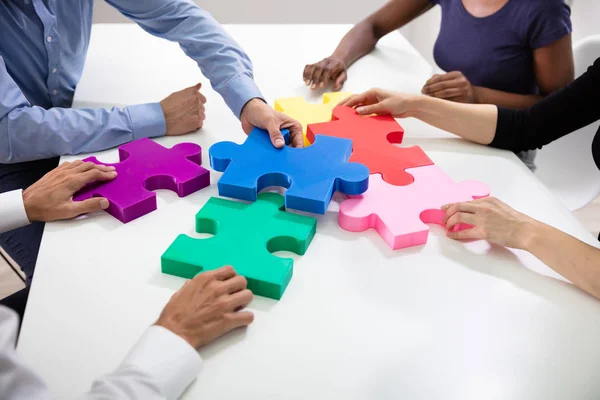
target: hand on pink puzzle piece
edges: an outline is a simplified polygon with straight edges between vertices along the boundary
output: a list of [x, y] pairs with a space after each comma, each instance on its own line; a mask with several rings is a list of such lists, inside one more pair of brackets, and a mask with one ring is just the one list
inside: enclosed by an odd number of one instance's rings
[[[392, 249], [397, 249], [420, 245], [427, 242], [429, 227], [425, 224], [432, 223], [443, 225], [444, 212], [440, 209], [444, 204], [468, 201], [489, 196], [489, 186], [476, 181], [468, 181], [456, 183], [435, 165], [406, 169], [414, 178], [414, 183], [404, 186], [394, 186], [385, 182], [379, 174], [371, 174], [369, 181], [369, 189], [363, 195], [353, 196], [341, 204], [338, 219], [339, 225], [346, 230], [356, 232], [361, 232], [374, 227], [380, 235]], [[458, 230], [467, 228], [467, 226], [456, 226]]]

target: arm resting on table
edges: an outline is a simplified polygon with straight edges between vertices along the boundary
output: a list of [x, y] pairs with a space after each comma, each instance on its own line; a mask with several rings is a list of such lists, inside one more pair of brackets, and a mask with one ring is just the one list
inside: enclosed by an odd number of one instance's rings
[[166, 128], [163, 111], [159, 103], [155, 103], [132, 106], [121, 110], [115, 108], [111, 110], [99, 109], [80, 109], [52, 108], [48, 110], [32, 105], [25, 97], [18, 86], [8, 73], [3, 58], [0, 56], [0, 163], [14, 163], [65, 155], [105, 150], [139, 138], [165, 135]]

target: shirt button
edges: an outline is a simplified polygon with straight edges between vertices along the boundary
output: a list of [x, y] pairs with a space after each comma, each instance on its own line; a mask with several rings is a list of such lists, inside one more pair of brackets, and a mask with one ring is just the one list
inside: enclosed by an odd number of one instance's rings
[[55, 95], [57, 94], [57, 90], [55, 90], [57, 89], [53, 90], [52, 94], [53, 92], [53, 95]]
[[53, 39], [51, 36], [48, 36], [46, 39], [48, 43], [51, 43]]
[[30, 4], [30, 0], [24, 0], [25, 5], [26, 4]]
[[52, 71], [52, 73], [56, 73], [57, 72], [57, 68], [53, 68]]

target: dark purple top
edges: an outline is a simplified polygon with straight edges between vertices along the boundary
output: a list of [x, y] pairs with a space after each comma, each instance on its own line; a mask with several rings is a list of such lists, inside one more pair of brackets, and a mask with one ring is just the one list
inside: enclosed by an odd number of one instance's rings
[[439, 4], [442, 9], [441, 30], [434, 49], [434, 57], [437, 65], [445, 71], [461, 71], [473, 85], [518, 94], [539, 94], [534, 71], [533, 50], [551, 44], [571, 32], [570, 9], [562, 0], [509, 0], [505, 6], [492, 15], [482, 18], [475, 17], [466, 10], [461, 0], [429, 0], [435, 4]]

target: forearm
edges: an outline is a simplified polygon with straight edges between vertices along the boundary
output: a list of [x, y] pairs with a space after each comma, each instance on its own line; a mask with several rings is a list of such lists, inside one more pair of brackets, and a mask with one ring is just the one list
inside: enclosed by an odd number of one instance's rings
[[166, 129], [164, 115], [159, 103], [153, 103], [112, 110], [98, 109], [76, 109], [54, 108], [47, 110], [40, 107], [19, 105], [11, 110], [5, 117], [0, 119], [0, 163], [14, 163], [65, 155], [105, 150], [139, 138], [160, 136], [164, 134]]
[[112, 5], [151, 34], [171, 41], [178, 42], [185, 53], [197, 62], [202, 72], [210, 81], [212, 86], [224, 99], [226, 103], [236, 116], [240, 117], [243, 106], [252, 98], [263, 98], [253, 79], [253, 69], [251, 61], [247, 55], [235, 41], [209, 13], [189, 1], [177, 0], [166, 1], [160, 0], [106, 0]]
[[494, 138], [496, 129], [498, 110], [496, 106], [490, 105], [479, 105], [458, 103], [425, 96], [416, 96], [409, 100], [408, 111], [408, 115], [416, 118], [426, 123], [461, 137], [467, 140], [486, 145], [492, 142]]
[[530, 230], [524, 248], [561, 275], [583, 290], [600, 300], [600, 249], [591, 246], [551, 226], [535, 221], [530, 228], [523, 228]]
[[152, 326], [144, 333], [119, 367], [113, 372], [96, 380], [88, 393], [80, 398], [80, 400], [118, 399], [125, 398], [133, 400], [174, 400], [180, 397], [182, 393], [198, 375], [202, 366], [202, 360], [196, 350], [180, 337], [164, 328], [157, 326]]
[[374, 32], [373, 25], [369, 20], [364, 20], [352, 28], [344, 37], [332, 55], [333, 58], [341, 59], [345, 64], [348, 67], [374, 49], [379, 38], [376, 37]]
[[539, 95], [524, 95], [505, 92], [482, 87], [474, 87], [475, 97], [477, 104], [490, 104], [503, 107], [515, 109], [525, 109], [532, 106], [544, 98]]
[[433, 7], [429, 0], [391, 0], [374, 13], [358, 24], [349, 31], [342, 40], [331, 57], [342, 59], [348, 67], [358, 59], [372, 51], [379, 39], [391, 32], [402, 27], [420, 15], [424, 13]]

